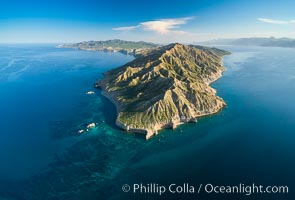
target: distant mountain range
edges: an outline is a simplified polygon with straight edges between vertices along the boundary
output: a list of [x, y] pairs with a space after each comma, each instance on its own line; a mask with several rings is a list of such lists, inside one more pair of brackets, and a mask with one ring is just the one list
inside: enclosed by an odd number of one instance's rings
[[229, 45], [248, 46], [255, 46], [274, 47], [286, 47], [295, 48], [295, 39], [287, 38], [278, 38], [272, 37], [268, 38], [254, 37], [253, 38], [249, 38], [229, 39], [217, 39], [204, 42], [202, 42], [199, 44], [206, 45]]
[[135, 55], [141, 53], [141, 51], [153, 48], [160, 46], [159, 45], [152, 43], [140, 41], [136, 42], [132, 41], [126, 41], [118, 39], [112, 39], [114, 40], [98, 41], [87, 41], [71, 44], [63, 44], [56, 46], [59, 48], [71, 48], [85, 50], [103, 51], [118, 52]]

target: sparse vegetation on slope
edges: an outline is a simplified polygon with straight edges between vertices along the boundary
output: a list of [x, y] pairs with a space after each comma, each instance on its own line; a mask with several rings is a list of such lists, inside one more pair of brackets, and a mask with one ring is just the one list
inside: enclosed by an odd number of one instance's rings
[[123, 66], [105, 73], [105, 78], [99, 81], [96, 86], [102, 88], [105, 92], [106, 96], [110, 98], [117, 106], [118, 115], [117, 120], [117, 125], [127, 130], [137, 132], [145, 133], [147, 140], [160, 129], [167, 127], [175, 128], [178, 124], [184, 122], [195, 121], [197, 117], [210, 114], [217, 112], [226, 105], [220, 97], [216, 96], [216, 91], [208, 85], [219, 78], [224, 70], [222, 63], [222, 55], [229, 54], [226, 51], [204, 47], [189, 46], [180, 44], [172, 44], [154, 49], [145, 51], [139, 57]]

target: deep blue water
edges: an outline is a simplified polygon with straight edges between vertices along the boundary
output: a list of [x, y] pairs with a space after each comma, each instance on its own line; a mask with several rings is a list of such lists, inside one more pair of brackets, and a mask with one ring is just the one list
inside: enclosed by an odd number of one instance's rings
[[[49, 46], [0, 46], [0, 128], [0, 161], [0, 195], [9, 199], [160, 199], [170, 198], [179, 199], [197, 198], [202, 199], [294, 199], [295, 173], [295, 49], [283, 48], [237, 47], [226, 46], [221, 48], [231, 51], [231, 55], [223, 57], [227, 70], [219, 80], [212, 85], [227, 103], [227, 107], [217, 114], [200, 119], [198, 123], [182, 125], [175, 130], [165, 130], [148, 142], [133, 134], [127, 134], [114, 126], [115, 113], [114, 106], [100, 94], [100, 91], [92, 88], [93, 83], [102, 76], [102, 72], [123, 64], [132, 59], [132, 56], [119, 54], [60, 49]], [[288, 185], [290, 194], [262, 194], [253, 196], [237, 195], [214, 195], [210, 194], [190, 195], [165, 195], [160, 198], [156, 195], [137, 195], [121, 192], [121, 185], [139, 183], [157, 183], [165, 185], [189, 183], [193, 185], [211, 183], [219, 185], [236, 185], [240, 183], [249, 184], [255, 183], [263, 185]], [[99, 127], [81, 136], [76, 136], [76, 131], [91, 122], [97, 122]], [[90, 96], [84, 93], [93, 89], [97, 94]]]
[[[0, 172], [0, 176], [6, 176], [15, 178], [19, 178], [34, 173], [39, 169], [47, 165], [50, 160], [55, 158], [55, 154], [74, 142], [78, 138], [68, 138], [64, 140], [53, 140], [53, 133], [62, 136], [69, 126], [75, 126], [71, 132], [77, 133], [79, 124], [92, 122], [93, 112], [89, 106], [95, 100], [93, 96], [85, 95], [88, 90], [93, 90], [93, 85], [97, 79], [101, 77], [103, 72], [110, 68], [116, 67], [134, 59], [130, 56], [114, 53], [107, 53], [83, 51], [64, 49], [57, 49], [52, 45], [48, 46], [40, 45], [12, 45], [10, 46], [0, 46], [0, 119], [0, 157], [1, 161]], [[57, 130], [59, 121], [65, 129]]]

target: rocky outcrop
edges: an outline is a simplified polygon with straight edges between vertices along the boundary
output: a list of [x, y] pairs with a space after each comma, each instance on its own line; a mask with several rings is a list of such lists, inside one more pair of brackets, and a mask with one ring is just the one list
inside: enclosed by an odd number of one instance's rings
[[171, 44], [165, 46], [143, 52], [134, 60], [121, 67], [107, 72], [104, 78], [96, 83], [96, 87], [100, 87], [104, 91], [104, 95], [108, 97], [117, 107], [117, 115], [116, 125], [128, 131], [146, 134], [146, 140], [158, 133], [158, 130], [169, 127], [174, 128], [181, 123], [195, 121], [198, 117], [215, 113], [222, 109], [226, 104], [222, 99], [216, 95], [216, 90], [208, 85], [219, 78], [225, 69], [222, 65], [222, 56], [229, 53], [223, 50], [177, 44]]

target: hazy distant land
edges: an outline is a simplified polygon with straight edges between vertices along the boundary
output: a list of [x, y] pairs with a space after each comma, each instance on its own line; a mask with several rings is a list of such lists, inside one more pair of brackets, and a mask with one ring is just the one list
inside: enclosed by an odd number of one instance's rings
[[152, 43], [140, 41], [136, 42], [132, 41], [128, 41], [117, 39], [112, 39], [114, 40], [98, 41], [86, 41], [77, 43], [69, 44], [61, 44], [56, 47], [61, 48], [71, 48], [85, 50], [103, 51], [110, 52], [120, 52], [126, 54], [136, 55], [141, 53], [141, 51], [148, 49], [154, 48], [160, 46], [160, 45]]
[[284, 47], [295, 48], [295, 39], [287, 38], [278, 38], [272, 37], [268, 38], [258, 37], [254, 37], [250, 38], [246, 38], [230, 39], [217, 39], [204, 42], [202, 42], [199, 44], [206, 45], [228, 45], [247, 46], [254, 46], [273, 47]]

